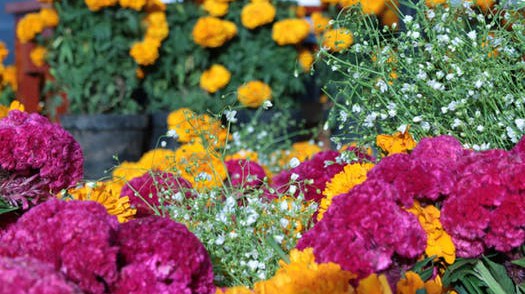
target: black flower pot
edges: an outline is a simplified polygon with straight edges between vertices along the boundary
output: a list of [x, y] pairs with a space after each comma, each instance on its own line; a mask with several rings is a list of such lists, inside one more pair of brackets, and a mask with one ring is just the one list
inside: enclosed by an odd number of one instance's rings
[[97, 115], [65, 115], [60, 118], [62, 127], [71, 133], [79, 143], [83, 151], [84, 157], [84, 175], [85, 179], [96, 180], [111, 174], [110, 170], [118, 164], [114, 157], [117, 157], [119, 162], [128, 161], [137, 161], [142, 155], [149, 143], [150, 134], [149, 127], [149, 116], [144, 115], [95, 114]]

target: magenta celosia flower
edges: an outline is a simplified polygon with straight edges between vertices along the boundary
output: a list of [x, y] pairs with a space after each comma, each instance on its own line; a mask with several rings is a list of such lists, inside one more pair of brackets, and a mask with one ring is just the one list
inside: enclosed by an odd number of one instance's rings
[[180, 192], [186, 197], [191, 197], [191, 192], [189, 191], [192, 187], [191, 183], [181, 177], [177, 177], [171, 173], [160, 171], [152, 171], [133, 179], [124, 186], [121, 191], [121, 197], [129, 197], [131, 205], [133, 205], [137, 210], [136, 216], [141, 217], [155, 214], [155, 210], [162, 204], [172, 203], [171, 197]]
[[8, 116], [0, 120], [0, 194], [13, 205], [21, 205], [26, 209], [30, 203], [36, 203], [57, 193], [61, 190], [75, 185], [83, 176], [83, 158], [80, 146], [71, 135], [57, 124], [51, 123], [47, 118], [35, 113], [28, 113], [14, 110], [9, 112]]
[[153, 216], [130, 221], [121, 225], [118, 236], [123, 266], [119, 279], [114, 288], [114, 293], [180, 293], [197, 294], [214, 293], [212, 265], [207, 251], [197, 238], [183, 225], [172, 220], [156, 216]]
[[417, 258], [426, 248], [426, 234], [414, 215], [400, 208], [395, 201], [398, 197], [398, 191], [391, 185], [384, 182], [367, 180], [362, 184], [355, 187], [348, 193], [334, 198], [332, 204], [319, 222], [300, 239], [297, 248], [302, 249], [309, 247], [313, 247], [317, 262], [336, 262], [344, 269], [358, 274], [360, 278], [364, 277], [374, 272], [384, 271], [392, 264], [392, 260], [395, 255], [407, 260]]
[[117, 258], [118, 248], [114, 244], [118, 223], [116, 217], [109, 215], [100, 203], [89, 201], [62, 201], [52, 199], [33, 208], [26, 213], [14, 224], [7, 229], [0, 239], [0, 256], [11, 257], [31, 257], [54, 266], [55, 270], [65, 275], [68, 280], [78, 285], [83, 291], [93, 293], [105, 293], [107, 287], [117, 280]]
[[296, 180], [298, 188], [293, 196], [297, 196], [300, 192], [304, 193], [305, 199], [307, 201], [314, 201], [319, 202], [324, 197], [322, 193], [326, 186], [326, 183], [336, 174], [342, 171], [345, 164], [337, 163], [337, 158], [340, 154], [339, 152], [330, 150], [317, 153], [312, 159], [303, 162], [298, 166], [289, 170], [283, 171], [273, 178], [272, 187], [277, 191], [282, 194], [288, 193], [290, 189], [291, 178], [293, 174], [297, 175]]
[[230, 160], [225, 162], [228, 172], [230, 181], [232, 186], [238, 187], [251, 188], [256, 188], [261, 186], [266, 175], [264, 169], [260, 165], [255, 162], [247, 160], [242, 159], [240, 160]]
[[22, 257], [13, 258], [7, 257], [0, 257], [0, 293], [35, 293], [33, 294], [42, 293], [65, 294], [82, 293], [78, 287], [72, 283], [67, 281], [64, 275], [56, 271], [53, 265], [32, 258]]

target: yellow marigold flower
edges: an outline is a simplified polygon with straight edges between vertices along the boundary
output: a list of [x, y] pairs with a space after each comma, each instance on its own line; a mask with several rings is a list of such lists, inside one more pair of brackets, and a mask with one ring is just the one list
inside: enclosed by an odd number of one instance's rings
[[17, 70], [15, 66], [8, 66], [4, 69], [2, 81], [2, 86], [10, 86], [15, 93], [18, 89]]
[[214, 93], [223, 88], [230, 82], [231, 77], [231, 73], [223, 66], [218, 64], [214, 64], [207, 70], [203, 72], [200, 78], [200, 87], [204, 90], [210, 93]]
[[103, 8], [116, 5], [118, 1], [119, 0], [84, 0], [89, 10], [94, 11], [98, 11]]
[[215, 48], [222, 46], [226, 42], [234, 37], [237, 33], [237, 29], [234, 23], [229, 21], [222, 20], [218, 18], [209, 16], [199, 18], [193, 29], [192, 34], [194, 42], [204, 47]]
[[9, 111], [16, 110], [23, 112], [25, 111], [25, 107], [20, 101], [16, 100], [12, 101], [9, 107]]
[[385, 274], [382, 274], [378, 276], [375, 273], [370, 275], [365, 278], [360, 280], [356, 292], [358, 294], [393, 294]]
[[306, 20], [302, 19], [285, 19], [274, 23], [272, 31], [272, 39], [279, 45], [293, 45], [297, 44], [301, 42], [308, 36], [310, 29], [310, 25]]
[[359, 4], [360, 0], [339, 0], [338, 2], [341, 7], [348, 7], [353, 6]]
[[181, 176], [190, 182], [195, 189], [200, 190], [221, 186], [227, 175], [227, 170], [218, 153], [210, 149], [205, 148], [201, 143], [192, 143], [190, 144], [184, 144], [175, 151], [176, 167]]
[[145, 20], [147, 25], [145, 39], [152, 39], [160, 41], [164, 40], [169, 34], [169, 28], [166, 17], [165, 13], [161, 11], [157, 12], [153, 12], [148, 14]]
[[237, 90], [238, 93], [237, 98], [242, 105], [252, 108], [256, 108], [262, 105], [264, 101], [271, 100], [272, 91], [269, 85], [266, 84], [261, 81], [251, 81], [239, 87]]
[[36, 66], [39, 67], [43, 66], [45, 63], [45, 59], [47, 52], [46, 48], [42, 46], [37, 46], [31, 50], [30, 55], [31, 62]]
[[17, 36], [21, 43], [26, 43], [34, 39], [35, 36], [43, 31], [44, 27], [44, 22], [42, 18], [39, 13], [29, 13], [22, 18], [18, 23], [16, 30]]
[[224, 289], [217, 288], [215, 294], [251, 294], [255, 293], [248, 288], [244, 286], [234, 286], [236, 287], [232, 287]]
[[5, 44], [5, 43], [0, 41], [0, 64], [4, 61], [7, 56], [8, 56], [9, 52]]
[[178, 137], [178, 141], [186, 143], [190, 141], [194, 134], [194, 130], [197, 126], [197, 119], [198, 115], [188, 108], [181, 108], [171, 112], [168, 116], [167, 119], [168, 130], [175, 131]]
[[443, 293], [442, 285], [439, 276], [434, 280], [430, 280], [424, 283], [421, 278], [417, 273], [411, 271], [405, 272], [405, 277], [399, 280], [397, 284], [397, 289], [396, 294], [413, 294], [420, 290], [425, 290], [427, 294], [439, 294]]
[[146, 0], [118, 0], [121, 7], [125, 8], [129, 8], [137, 11], [141, 11], [142, 9], [146, 4]]
[[276, 9], [271, 3], [267, 2], [258, 2], [256, 3], [250, 3], [244, 6], [241, 12], [241, 21], [244, 26], [249, 29], [253, 29], [263, 25], [271, 23], [274, 19], [276, 14]]
[[433, 8], [439, 5], [447, 3], [447, 0], [425, 0], [426, 7], [427, 6], [431, 8]]
[[328, 209], [331, 204], [334, 197], [339, 195], [345, 193], [349, 192], [353, 187], [362, 183], [366, 180], [368, 171], [374, 167], [374, 164], [370, 163], [352, 163], [354, 164], [349, 164], [344, 167], [343, 171], [337, 174], [326, 184], [326, 188], [323, 192], [324, 197], [321, 201], [319, 209], [319, 213], [317, 217], [318, 220], [321, 220], [324, 214]]
[[120, 223], [126, 222], [132, 219], [136, 213], [136, 209], [131, 208], [128, 197], [120, 197], [120, 193], [122, 188], [122, 185], [112, 182], [98, 182], [93, 186], [85, 185], [81, 187], [68, 190], [68, 192], [75, 200], [92, 201], [98, 202], [104, 206], [109, 214], [115, 215]]
[[488, 11], [494, 5], [495, 1], [493, 0], [475, 0], [475, 5], [479, 7], [480, 8], [484, 11]]
[[135, 162], [130, 162], [124, 161], [126, 162], [123, 162], [112, 171], [113, 180], [117, 182], [123, 183], [128, 182], [132, 179], [136, 177], [140, 177], [141, 176], [148, 171], [148, 170], [137, 163]]
[[405, 132], [397, 132], [392, 135], [378, 135], [376, 138], [376, 145], [384, 151], [388, 155], [399, 153], [405, 153], [413, 149], [416, 145], [415, 141], [408, 131], [408, 127]]
[[314, 61], [314, 57], [312, 53], [308, 50], [306, 49], [304, 49], [300, 51], [298, 55], [298, 60], [300, 65], [304, 72], [309, 72], [311, 68]]
[[149, 151], [143, 154], [141, 158], [139, 159], [138, 164], [143, 168], [150, 170], [154, 170], [169, 171], [173, 168], [175, 160], [175, 153], [173, 150], [161, 148], [157, 148]]
[[160, 43], [158, 40], [152, 39], [145, 39], [144, 41], [133, 44], [130, 50], [130, 54], [137, 64], [145, 66], [154, 64], [157, 59], [158, 59], [159, 55], [158, 48], [159, 50]]
[[55, 9], [47, 8], [42, 8], [40, 12], [40, 16], [42, 20], [45, 27], [55, 27], [58, 25], [59, 21], [59, 17], [57, 12]]
[[318, 35], [323, 33], [329, 26], [329, 23], [330, 19], [322, 14], [322, 12], [316, 12], [318, 11], [311, 13], [312, 27], [314, 33]]
[[371, 14], [378, 15], [385, 9], [386, 5], [386, 0], [360, 0], [361, 8], [364, 14]]
[[225, 157], [225, 161], [233, 160], [237, 160], [244, 159], [249, 160], [254, 162], [258, 162], [258, 153], [254, 151], [242, 149], [238, 151], [235, 154], [229, 155]]
[[166, 11], [166, 6], [162, 1], [158, 0], [146, 0], [146, 4], [145, 9], [147, 13], [159, 12], [163, 12]]
[[212, 16], [215, 17], [221, 17], [227, 14], [228, 12], [229, 7], [229, 3], [227, 2], [223, 2], [215, 0], [207, 0], [203, 2], [202, 8]]
[[381, 22], [383, 26], [387, 26], [392, 27], [394, 24], [398, 24], [399, 22], [399, 17], [397, 13], [394, 9], [388, 8], [383, 11], [380, 16]]
[[295, 157], [301, 162], [310, 159], [316, 154], [322, 151], [320, 147], [316, 144], [308, 141], [300, 141], [302, 142], [297, 142], [293, 144], [292, 143], [291, 150], [291, 154], [290, 152], [291, 157]]
[[416, 216], [420, 224], [427, 234], [427, 246], [425, 252], [428, 256], [433, 256], [442, 257], [447, 264], [453, 264], [455, 260], [455, 247], [449, 234], [444, 230], [440, 221], [440, 211], [432, 204], [422, 208], [419, 202], [415, 201], [414, 206], [407, 210]]
[[350, 47], [353, 43], [353, 35], [348, 29], [344, 28], [339, 28], [337, 29], [331, 29], [325, 32], [323, 40], [323, 46], [329, 50], [335, 52], [339, 52]]
[[179, 141], [182, 142], [199, 141], [203, 143], [201, 139], [203, 139], [209, 144], [214, 145], [211, 147], [221, 147], [229, 136], [226, 129], [222, 127], [221, 123], [218, 119], [213, 118], [206, 114], [198, 115], [189, 109], [187, 108], [182, 108], [170, 113], [167, 119], [168, 129], [176, 133]]
[[255, 293], [270, 293], [293, 294], [298, 293], [321, 294], [331, 293], [332, 294], [341, 294], [354, 293], [353, 289], [349, 283], [349, 280], [355, 278], [355, 275], [347, 271], [342, 270], [340, 266], [335, 263], [326, 263], [316, 264], [312, 248], [308, 248], [303, 251], [292, 249], [290, 253], [290, 263], [288, 264], [283, 261], [279, 261], [280, 267], [272, 278], [268, 280], [255, 283], [254, 287]]

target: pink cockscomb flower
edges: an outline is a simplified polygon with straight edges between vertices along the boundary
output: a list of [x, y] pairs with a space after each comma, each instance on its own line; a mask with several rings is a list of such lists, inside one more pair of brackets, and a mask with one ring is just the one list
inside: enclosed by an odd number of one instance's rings
[[242, 159], [240, 160], [230, 160], [225, 162], [228, 172], [231, 183], [231, 185], [235, 187], [252, 188], [256, 188], [261, 186], [266, 175], [264, 169], [260, 165], [255, 162], [247, 160]]
[[117, 258], [118, 248], [114, 245], [118, 224], [116, 217], [109, 215], [100, 203], [89, 201], [63, 201], [52, 199], [33, 208], [26, 213], [14, 224], [7, 229], [0, 239], [0, 256], [9, 257], [30, 257], [52, 265], [56, 271], [65, 275], [68, 280], [78, 285], [82, 291], [93, 293], [105, 293], [107, 287], [117, 280]]
[[114, 288], [114, 293], [160, 293], [203, 294], [214, 293], [213, 274], [211, 261], [206, 250], [197, 238], [183, 225], [167, 218], [152, 216], [130, 221], [121, 225], [118, 235], [118, 239], [123, 266], [119, 279]]
[[133, 179], [124, 186], [121, 191], [121, 197], [129, 197], [130, 202], [137, 210], [136, 217], [142, 217], [156, 214], [154, 210], [158, 209], [161, 204], [167, 204], [172, 202], [172, 198], [179, 192], [181, 197], [191, 197], [191, 192], [189, 191], [192, 187], [191, 183], [181, 177], [178, 177], [171, 173], [160, 171], [152, 171]]
[[388, 270], [395, 255], [407, 260], [413, 260], [424, 252], [426, 245], [426, 234], [414, 215], [400, 208], [395, 201], [398, 197], [398, 191], [392, 186], [384, 182], [367, 180], [362, 184], [355, 187], [346, 194], [335, 197], [331, 205], [320, 221], [300, 239], [297, 248], [302, 249], [312, 246], [316, 259], [320, 262], [336, 262], [344, 269], [358, 274], [361, 279], [372, 273]]
[[42, 262], [36, 259], [23, 257], [14, 258], [6, 257], [0, 257], [0, 293], [35, 293], [73, 294], [82, 292], [77, 286], [72, 283], [67, 281], [64, 275], [56, 271], [52, 264]]
[[35, 113], [28, 113], [15, 110], [9, 112], [8, 116], [0, 120], [0, 195], [12, 205], [28, 208], [29, 204], [34, 204], [55, 194], [61, 190], [75, 185], [83, 176], [83, 156], [80, 146], [70, 134], [57, 124], [51, 123], [47, 118]]

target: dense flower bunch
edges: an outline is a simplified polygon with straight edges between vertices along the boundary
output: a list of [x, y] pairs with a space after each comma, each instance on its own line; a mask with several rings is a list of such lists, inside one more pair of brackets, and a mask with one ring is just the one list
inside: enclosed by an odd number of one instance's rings
[[120, 277], [114, 288], [114, 293], [161, 293], [210, 294], [214, 293], [215, 287], [213, 283], [213, 273], [210, 259], [206, 250], [199, 240], [183, 225], [166, 218], [154, 217], [149, 217], [130, 221], [120, 226], [117, 237], [121, 255], [126, 264], [121, 270]]
[[163, 205], [167, 205], [173, 202], [168, 195], [179, 195], [179, 197], [190, 197], [192, 193], [187, 191], [192, 188], [191, 184], [186, 180], [167, 172], [157, 171], [152, 171], [146, 173], [140, 177], [137, 177], [128, 182], [122, 189], [121, 193], [121, 197], [128, 197], [132, 206], [136, 208], [138, 217], [142, 217], [159, 213], [158, 209]]
[[212, 267], [207, 252], [197, 238], [182, 225], [166, 218], [154, 217], [142, 218], [119, 225], [115, 217], [108, 214], [101, 204], [91, 201], [72, 201], [50, 200], [35, 207], [21, 217], [2, 234], [0, 248], [0, 278], [3, 282], [0, 289], [15, 289], [12, 283], [16, 281], [17, 288], [41, 290], [33, 293], [117, 293], [158, 293], [168, 291], [172, 293], [197, 293], [210, 294], [214, 292]]
[[[424, 251], [427, 237], [414, 215], [397, 206], [394, 200], [399, 192], [394, 188], [381, 182], [368, 179], [362, 184], [355, 187], [347, 193], [334, 198], [331, 205], [321, 220], [309, 231], [304, 234], [297, 247], [301, 249], [308, 247], [313, 247], [316, 258], [321, 262], [334, 262], [339, 264], [343, 269], [358, 274], [361, 279], [372, 273], [385, 271], [392, 265], [394, 256], [399, 256], [408, 260], [417, 258]], [[341, 243], [346, 245], [341, 247]]]
[[274, 23], [272, 33], [272, 37], [275, 42], [280, 46], [289, 45], [293, 45], [298, 44], [304, 40], [308, 35], [310, 31], [310, 25], [306, 20], [302, 19], [286, 19]]
[[94, 293], [103, 293], [106, 285], [110, 285], [117, 280], [117, 255], [118, 249], [114, 243], [118, 223], [115, 217], [108, 215], [104, 207], [97, 203], [89, 201], [71, 201], [49, 200], [26, 213], [1, 236], [0, 256], [15, 257], [31, 257], [54, 266], [55, 270], [64, 274], [68, 280], [78, 285], [82, 290]]
[[275, 17], [276, 11], [275, 7], [269, 2], [263, 2], [258, 2], [250, 3], [243, 7], [241, 14], [241, 19], [242, 23], [246, 28], [250, 29], [254, 29], [260, 26], [273, 22]]
[[252, 108], [256, 108], [262, 105], [266, 101], [271, 100], [272, 96], [272, 91], [270, 86], [261, 81], [255, 80], [257, 81], [251, 81], [241, 86], [237, 90], [237, 99], [243, 106]]
[[207, 70], [203, 72], [200, 78], [200, 87], [210, 93], [214, 93], [223, 88], [230, 82], [231, 77], [231, 73], [223, 66], [218, 64], [214, 64]]
[[59, 17], [57, 13], [54, 9], [44, 8], [40, 12], [27, 14], [17, 23], [16, 33], [18, 38], [22, 43], [26, 43], [34, 39], [36, 35], [41, 33], [45, 28], [49, 28], [56, 27], [59, 21]]
[[75, 185], [83, 177], [83, 161], [82, 152], [79, 145], [71, 135], [58, 125], [50, 122], [47, 118], [35, 113], [31, 114], [16, 110], [9, 112], [7, 117], [0, 119], [0, 195], [7, 201], [13, 205], [21, 205], [26, 209], [30, 203], [35, 203], [57, 193], [62, 189]]
[[169, 29], [165, 12], [165, 6], [160, 2], [151, 0], [144, 4], [151, 4], [154, 5], [145, 18], [146, 28], [146, 33], [143, 41], [133, 44], [130, 50], [130, 54], [139, 65], [146, 66], [154, 64], [157, 59], [158, 60], [160, 47], [162, 43], [169, 35]]
[[170, 113], [167, 118], [167, 123], [169, 131], [179, 142], [186, 143], [198, 141], [216, 146], [222, 146], [228, 137], [228, 131], [222, 126], [220, 121], [207, 114], [202, 114], [200, 115], [192, 111], [188, 108], [180, 108]]
[[0, 292], [5, 293], [53, 293], [60, 294], [81, 293], [77, 286], [72, 283], [68, 282], [62, 274], [56, 271], [54, 267], [50, 264], [42, 262], [36, 259], [24, 257], [11, 258], [9, 257], [0, 257]]
[[195, 25], [192, 32], [193, 40], [198, 44], [204, 47], [214, 48], [222, 46], [226, 42], [233, 38], [237, 33], [237, 29], [234, 23], [232, 22], [209, 16], [200, 18]]

